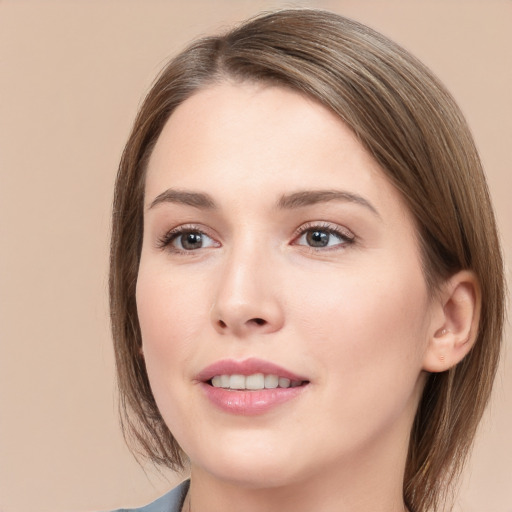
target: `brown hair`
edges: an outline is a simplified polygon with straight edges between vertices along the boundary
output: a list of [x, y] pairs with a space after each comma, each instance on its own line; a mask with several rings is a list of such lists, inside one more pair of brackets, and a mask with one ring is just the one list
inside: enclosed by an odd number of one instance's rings
[[494, 216], [482, 168], [471, 134], [454, 100], [427, 68], [403, 49], [370, 28], [326, 11], [299, 9], [264, 14], [219, 37], [208, 37], [197, 41], [172, 60], [162, 72], [143, 103], [122, 156], [115, 190], [110, 275], [111, 314], [120, 394], [120, 407], [125, 435], [135, 442], [138, 451], [156, 462], [176, 469], [182, 467], [182, 452], [161, 417], [152, 394], [140, 349], [141, 341], [135, 298], [135, 291], [142, 240], [145, 167], [159, 134], [174, 109], [191, 95], [210, 84], [225, 80], [265, 82], [291, 88], [312, 97], [335, 112], [352, 130], [402, 194], [416, 221], [426, 281], [433, 293], [446, 278], [462, 268], [472, 270], [480, 282], [482, 300], [480, 323], [474, 347], [462, 362], [447, 372], [429, 375], [412, 429], [403, 490], [405, 503], [414, 512], [441, 508], [451, 484], [462, 468], [490, 393], [498, 362], [504, 315], [504, 285], [502, 261]]

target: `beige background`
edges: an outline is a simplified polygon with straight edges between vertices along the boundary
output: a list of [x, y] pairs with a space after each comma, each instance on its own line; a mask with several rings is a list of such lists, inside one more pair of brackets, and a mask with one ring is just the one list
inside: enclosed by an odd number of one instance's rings
[[[395, 1], [379, 0], [298, 2], [225, 0], [221, 1], [98, 1], [0, 0], [0, 512], [90, 511], [149, 502], [178, 480], [138, 466], [124, 446], [117, 424], [112, 352], [109, 334], [106, 293], [110, 203], [118, 159], [140, 100], [165, 60], [195, 36], [221, 29], [262, 9], [291, 5], [324, 7], [366, 22], [399, 42], [423, 59], [451, 89], [469, 119], [486, 167], [505, 246], [509, 271], [512, 251], [512, 0], [409, 0]], [[512, 358], [509, 336], [492, 407], [483, 424], [473, 459], [465, 477], [457, 509], [466, 512], [512, 512]]]

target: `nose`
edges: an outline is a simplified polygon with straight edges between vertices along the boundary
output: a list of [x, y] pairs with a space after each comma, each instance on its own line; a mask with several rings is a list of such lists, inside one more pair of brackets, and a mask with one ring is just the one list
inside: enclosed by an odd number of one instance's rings
[[275, 277], [273, 266], [261, 252], [246, 248], [233, 253], [224, 263], [224, 267], [218, 276], [217, 285], [214, 302], [211, 312], [211, 319], [215, 330], [219, 333], [225, 335], [229, 334], [239, 337], [261, 334], [270, 334], [280, 330], [284, 324], [284, 313], [280, 297], [279, 285]]

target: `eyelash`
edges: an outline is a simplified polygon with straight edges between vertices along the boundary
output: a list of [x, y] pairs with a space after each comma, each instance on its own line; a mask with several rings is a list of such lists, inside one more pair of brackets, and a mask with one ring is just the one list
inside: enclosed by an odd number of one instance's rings
[[[313, 252], [336, 250], [344, 249], [347, 245], [353, 244], [356, 240], [355, 235], [347, 229], [343, 228], [338, 225], [325, 222], [317, 223], [319, 222], [309, 222], [299, 227], [295, 233], [292, 242], [295, 245], [300, 245]], [[315, 231], [330, 234], [340, 239], [340, 242], [332, 246], [316, 247], [295, 243], [302, 237], [308, 233], [316, 232]]]
[[[337, 225], [326, 222], [308, 222], [297, 229], [294, 234], [291, 245], [299, 245], [310, 251], [316, 252], [334, 250], [340, 250], [346, 246], [354, 243], [356, 239], [355, 235], [348, 230]], [[206, 237], [214, 242], [212, 245], [220, 248], [220, 244], [201, 227], [196, 225], [181, 225], [165, 233], [166, 234], [157, 240], [157, 247], [160, 249], [167, 249], [174, 253], [183, 254], [190, 254], [199, 249], [209, 247], [200, 247], [196, 249], [183, 249], [173, 246], [172, 243], [184, 234], [190, 234], [194, 233]], [[332, 235], [340, 239], [340, 243], [337, 243], [332, 246], [316, 247], [304, 244], [298, 244], [299, 239], [307, 234], [315, 231]]]
[[157, 247], [160, 249], [167, 249], [174, 253], [185, 254], [190, 254], [194, 252], [194, 249], [181, 249], [172, 245], [172, 243], [182, 235], [187, 234], [192, 234], [192, 233], [207, 237], [214, 242], [217, 247], [220, 245], [215, 239], [206, 233], [204, 229], [196, 225], [182, 225], [170, 230], [157, 240]]

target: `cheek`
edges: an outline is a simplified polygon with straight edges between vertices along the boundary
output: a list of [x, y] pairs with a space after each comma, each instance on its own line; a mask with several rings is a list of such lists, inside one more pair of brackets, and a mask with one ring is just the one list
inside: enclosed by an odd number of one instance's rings
[[344, 274], [340, 279], [331, 278], [329, 288], [310, 294], [308, 303], [298, 310], [297, 316], [300, 320], [299, 330], [307, 334], [315, 353], [326, 367], [323, 373], [327, 378], [346, 381], [353, 388], [359, 382], [373, 383], [384, 388], [402, 388], [408, 393], [420, 374], [424, 350], [426, 345], [429, 314], [428, 296], [421, 269], [402, 267], [400, 272], [393, 270], [389, 272], [369, 271], [352, 276]]
[[422, 277], [412, 273], [405, 282], [391, 277], [384, 283], [375, 281], [376, 275], [365, 275], [333, 282], [328, 291], [311, 297], [308, 312], [302, 311], [302, 320], [298, 330], [308, 339], [308, 353], [319, 365], [317, 376], [319, 387], [326, 390], [318, 399], [318, 409], [325, 412], [317, 417], [317, 425], [335, 447], [349, 438], [352, 447], [363, 446], [368, 439], [376, 439], [391, 431], [397, 423], [404, 425], [403, 432], [407, 432], [415, 412], [423, 384], [421, 368], [425, 343], [428, 312], [427, 297]]
[[197, 292], [197, 287], [192, 283], [182, 283], [175, 277], [171, 280], [168, 276], [169, 272], [158, 268], [157, 264], [151, 264], [145, 265], [142, 260], [137, 282], [136, 297], [139, 322], [141, 330], [144, 355], [149, 376], [152, 383], [161, 381], [160, 374], [165, 376], [164, 381], [174, 375], [172, 368], [183, 371], [183, 362], [191, 352], [193, 343], [202, 329], [206, 320], [206, 316], [199, 302], [201, 298]]
[[207, 319], [204, 309], [200, 307], [198, 289], [189, 282], [180, 282], [175, 273], [172, 280], [164, 268], [158, 268], [158, 264], [154, 262], [146, 265], [142, 260], [136, 288], [137, 309], [142, 338], [145, 365], [152, 391], [159, 409], [166, 423], [177, 439], [186, 439], [186, 432], [193, 429], [194, 419], [187, 407], [192, 389], [187, 385], [191, 380], [190, 363], [197, 354], [197, 341], [204, 330], [204, 323]]

